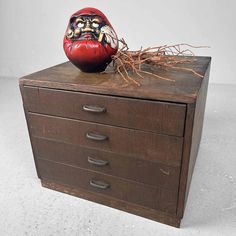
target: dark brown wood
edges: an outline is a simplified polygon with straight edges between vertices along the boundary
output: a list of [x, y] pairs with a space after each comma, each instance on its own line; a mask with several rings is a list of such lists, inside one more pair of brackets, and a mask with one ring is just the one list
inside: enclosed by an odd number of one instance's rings
[[171, 226], [178, 227], [180, 226], [180, 219], [177, 218], [164, 212], [149, 208], [145, 207], [118, 199], [103, 194], [92, 192], [90, 192], [84, 189], [77, 187], [76, 188], [65, 185], [46, 179], [42, 178], [41, 180], [42, 186], [51, 189], [78, 197], [91, 201], [95, 202], [111, 207], [119, 209], [123, 211], [147, 218], [162, 223], [167, 224]]
[[182, 219], [183, 215], [185, 204], [186, 186], [188, 173], [189, 163], [189, 158], [191, 149], [192, 137], [192, 133], [193, 123], [195, 104], [189, 104], [187, 108], [186, 122], [185, 129], [184, 144], [183, 149], [183, 153], [181, 167], [180, 179], [179, 192], [177, 215]]
[[[184, 124], [186, 105], [180, 104], [134, 99], [116, 97], [112, 96], [96, 95], [88, 93], [73, 92], [51, 89], [38, 88], [26, 86], [24, 88], [24, 93], [25, 105], [28, 111], [51, 115], [82, 120], [118, 126], [144, 130], [170, 135], [183, 136]], [[82, 107], [86, 105], [91, 105], [105, 109], [102, 113], [85, 111]]]
[[[37, 163], [37, 159], [35, 153], [34, 154], [35, 149], [33, 147], [32, 138], [31, 140], [32, 136], [30, 130], [28, 129], [30, 140], [32, 150], [33, 154], [34, 161], [37, 174], [38, 178], [40, 178], [40, 176]], [[23, 107], [26, 120], [27, 126], [29, 129], [29, 125], [28, 114], [27, 110], [24, 105]], [[24, 90], [23, 86], [20, 86], [20, 90], [23, 97], [24, 91]]]
[[[49, 160], [56, 162], [86, 169], [91, 170], [102, 173], [147, 184], [157, 186], [174, 191], [178, 191], [179, 177], [180, 168], [164, 165], [160, 163], [154, 162], [146, 161], [139, 156], [130, 158], [130, 156], [120, 155], [116, 153], [83, 147], [50, 140], [39, 138], [32, 137], [32, 142], [35, 152], [35, 156], [38, 158]], [[89, 157], [98, 160], [106, 161], [108, 164], [101, 166], [94, 164], [89, 163], [88, 159]]]
[[[72, 187], [78, 187], [92, 192], [96, 192], [119, 199], [136, 204], [154, 209], [158, 209], [170, 213], [175, 213], [176, 209], [177, 197], [177, 193], [169, 190], [158, 188], [154, 186], [148, 185], [122, 179], [92, 171], [87, 170], [53, 162], [45, 160], [38, 159], [38, 163], [39, 167], [40, 175], [43, 178], [49, 179], [62, 184], [65, 184]], [[106, 189], [102, 189], [91, 186], [90, 183], [91, 180], [104, 182], [110, 186]]]
[[[183, 138], [173, 136], [161, 135], [154, 133], [105, 125], [82, 121], [37, 114], [29, 112], [28, 117], [30, 124], [31, 133], [34, 137], [38, 137], [61, 141], [66, 143], [99, 149], [100, 150], [111, 151], [120, 154], [131, 156], [141, 156], [146, 160], [167, 163], [170, 165], [179, 165], [181, 159]], [[102, 141], [95, 141], [86, 137], [88, 133], [98, 134], [107, 137], [107, 139]]]
[[184, 146], [183, 150], [182, 165], [180, 183], [179, 196], [178, 205], [178, 209], [177, 213], [178, 217], [182, 218], [183, 216], [189, 190], [191, 180], [195, 163], [197, 156], [200, 143], [203, 125], [204, 116], [206, 99], [207, 93], [208, 84], [210, 69], [210, 63], [209, 63], [200, 89], [198, 92], [196, 103], [188, 104], [187, 108], [187, 112], [185, 130]]
[[124, 87], [122, 80], [119, 76], [110, 73], [92, 74], [83, 73], [68, 62], [53, 67], [21, 78], [20, 85], [31, 142], [37, 170], [43, 186], [80, 197], [168, 224], [173, 226], [178, 227], [183, 216], [193, 171], [201, 138], [211, 58], [205, 57], [193, 57], [191, 62], [181, 66], [190, 68], [203, 75], [203, 79], [186, 71], [174, 70], [168, 71], [158, 70], [159, 75], [173, 79], [174, 83], [147, 76], [141, 82], [141, 87], [131, 86]]
[[[133, 86], [126, 86], [121, 78], [118, 74], [104, 73], [85, 73], [80, 71], [69, 62], [65, 63], [61, 64], [27, 76], [23, 77], [20, 82], [22, 85], [26, 85], [38, 87], [51, 88], [65, 90], [76, 91], [108, 95], [114, 95], [124, 97], [128, 97], [167, 101], [171, 101], [181, 103], [190, 103], [195, 102], [198, 91], [201, 86], [202, 78], [195, 76], [193, 73], [185, 71], [173, 70], [167, 71], [158, 69], [158, 75], [176, 80], [175, 82], [165, 81], [151, 76], [147, 76], [142, 81], [140, 78], [141, 87]], [[184, 67], [188, 67], [203, 75], [204, 75], [210, 60], [210, 57], [194, 57], [191, 63], [181, 65]]]

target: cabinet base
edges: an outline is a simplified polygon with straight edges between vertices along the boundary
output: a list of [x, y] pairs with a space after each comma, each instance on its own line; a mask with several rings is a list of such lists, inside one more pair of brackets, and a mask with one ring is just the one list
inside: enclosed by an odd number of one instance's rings
[[42, 186], [51, 189], [61, 192], [65, 193], [81, 198], [94, 202], [98, 203], [114, 208], [146, 218], [162, 223], [179, 228], [180, 226], [181, 219], [171, 216], [168, 215], [156, 210], [144, 207], [134, 204], [103, 195], [98, 193], [90, 192], [80, 188], [75, 188], [67, 186], [62, 184], [56, 183], [50, 180], [45, 179], [41, 179], [41, 182]]

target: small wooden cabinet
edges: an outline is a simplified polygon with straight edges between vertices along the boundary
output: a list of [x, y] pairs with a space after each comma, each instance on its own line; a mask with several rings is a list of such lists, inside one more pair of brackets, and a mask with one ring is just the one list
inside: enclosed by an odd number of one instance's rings
[[50, 68], [24, 77], [20, 79], [20, 86], [37, 172], [43, 186], [119, 209], [174, 226], [179, 227], [183, 214], [195, 161], [197, 154], [201, 136], [210, 66], [210, 57], [194, 57], [193, 61], [183, 66], [193, 69], [205, 77], [201, 78], [187, 71], [158, 71], [162, 76], [172, 78], [175, 82], [166, 81], [155, 78], [147, 77], [141, 81], [141, 87], [132, 85], [126, 86], [119, 75], [109, 73], [91, 74], [81, 72], [68, 62]]

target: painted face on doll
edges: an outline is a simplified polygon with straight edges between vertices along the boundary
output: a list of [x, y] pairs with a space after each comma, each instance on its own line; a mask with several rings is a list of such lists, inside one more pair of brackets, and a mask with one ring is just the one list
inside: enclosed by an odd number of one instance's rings
[[118, 48], [118, 43], [117, 36], [109, 21], [107, 19], [103, 13], [96, 9], [92, 8], [86, 8], [77, 12], [71, 16], [66, 32], [64, 39], [64, 50], [68, 58], [72, 63], [83, 71], [88, 72], [99, 72], [105, 70], [106, 66], [111, 62], [111, 56], [117, 52]]

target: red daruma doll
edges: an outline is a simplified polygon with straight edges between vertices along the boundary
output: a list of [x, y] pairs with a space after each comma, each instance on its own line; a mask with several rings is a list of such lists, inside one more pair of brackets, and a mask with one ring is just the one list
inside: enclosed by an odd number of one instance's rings
[[93, 8], [85, 8], [78, 11], [71, 16], [69, 22], [64, 38], [64, 50], [66, 55], [71, 62], [82, 71], [87, 72], [101, 72], [105, 70], [107, 66], [112, 60], [111, 56], [117, 53], [118, 47], [118, 41], [117, 36], [113, 28], [110, 23], [106, 17], [102, 12], [97, 9]]

